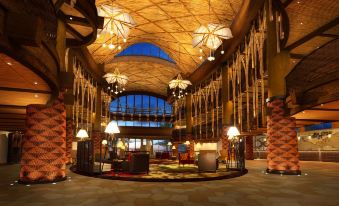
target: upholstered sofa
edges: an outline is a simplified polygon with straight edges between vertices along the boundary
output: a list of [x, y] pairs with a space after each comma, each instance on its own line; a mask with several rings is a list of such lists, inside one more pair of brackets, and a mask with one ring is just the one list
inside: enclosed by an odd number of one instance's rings
[[198, 157], [198, 168], [199, 172], [204, 172], [208, 171], [212, 172], [216, 172], [217, 168], [217, 155], [215, 150], [200, 150]]

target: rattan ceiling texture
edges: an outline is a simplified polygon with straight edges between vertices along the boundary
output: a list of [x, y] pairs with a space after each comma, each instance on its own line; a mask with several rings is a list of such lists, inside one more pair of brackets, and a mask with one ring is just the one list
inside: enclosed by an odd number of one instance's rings
[[[333, 21], [339, 17], [339, 5], [338, 1], [328, 0], [294, 0], [285, 8], [289, 18], [289, 24], [290, 28], [288, 41], [286, 46], [291, 46], [296, 42], [320, 28], [328, 24]], [[327, 34], [339, 35], [339, 26], [337, 25], [323, 32], [322, 34], [315, 35], [307, 41], [299, 45], [291, 50], [291, 54], [297, 54], [301, 56], [307, 56], [313, 51], [319, 48], [330, 41], [336, 38], [335, 36], [328, 35]], [[292, 61], [292, 66], [295, 66], [300, 60], [300, 58], [290, 60]]]
[[[124, 61], [118, 66], [121, 73], [125, 74], [135, 83], [130, 85], [128, 82], [126, 89], [130, 91], [135, 89], [140, 90], [140, 88], [156, 93], [166, 94], [167, 83], [179, 73], [187, 75], [193, 72], [209, 55], [209, 48], [203, 47], [201, 53], [200, 48], [193, 48], [192, 43], [192, 32], [200, 26], [210, 23], [220, 23], [229, 26], [240, 8], [242, 0], [142, 0], [117, 0], [113, 1], [107, 0], [96, 0], [97, 7], [108, 5], [118, 8], [131, 15], [137, 25], [131, 29], [127, 42], [124, 43], [122, 39], [119, 39], [120, 51], [117, 46], [112, 50], [106, 47], [102, 47], [103, 43], [109, 43], [109, 35], [100, 35], [95, 42], [87, 47], [97, 63], [105, 63], [105, 72], [112, 71], [115, 67], [113, 63], [115, 55], [130, 45], [141, 42], [146, 42], [154, 44], [158, 46], [170, 56], [175, 61], [176, 66], [161, 65], [160, 61], [144, 63], [129, 61]], [[202, 59], [198, 58], [203, 55]]]

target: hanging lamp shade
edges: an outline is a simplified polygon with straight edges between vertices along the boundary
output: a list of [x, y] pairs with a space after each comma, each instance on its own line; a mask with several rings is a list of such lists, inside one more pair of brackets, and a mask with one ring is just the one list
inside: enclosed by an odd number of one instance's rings
[[190, 142], [188, 140], [183, 144], [190, 145]]
[[80, 129], [76, 135], [77, 138], [82, 138], [80, 139], [86, 138], [90, 137], [89, 136], [86, 130], [84, 129]]
[[200, 47], [204, 45], [213, 50], [216, 50], [222, 43], [222, 39], [228, 39], [233, 38], [233, 36], [231, 30], [224, 25], [220, 24], [213, 24], [211, 23], [206, 26], [201, 26], [196, 29], [193, 33], [193, 37], [192, 42], [193, 47]]
[[108, 73], [103, 76], [107, 82], [107, 83], [112, 84], [116, 83], [122, 86], [125, 86], [126, 85], [128, 81], [128, 77], [125, 75], [121, 74], [117, 68], [116, 68], [113, 73]]
[[233, 139], [235, 137], [240, 135], [240, 133], [238, 129], [234, 126], [233, 126], [229, 128], [227, 133], [228, 139]]
[[110, 5], [101, 5], [98, 9], [98, 15], [104, 17], [104, 28], [102, 31], [103, 34], [112, 34], [111, 32], [122, 38], [127, 39], [128, 36], [130, 32], [130, 27], [133, 27], [137, 25], [132, 17], [132, 16], [118, 8], [114, 7]]
[[107, 145], [108, 141], [107, 143], [107, 140], [103, 139], [105, 140], [102, 140], [102, 145]]
[[177, 87], [184, 90], [190, 85], [192, 85], [192, 83], [188, 80], [183, 80], [181, 75], [179, 73], [177, 77], [177, 78], [173, 80], [172, 79], [169, 83], [169, 88], [172, 89], [176, 88]]
[[172, 147], [172, 150], [175, 150], [176, 148], [174, 144]]
[[168, 142], [167, 145], [170, 146], [173, 144], [170, 142]]
[[120, 133], [120, 131], [116, 122], [115, 121], [111, 121], [107, 126], [108, 127], [106, 127], [104, 132], [107, 133], [111, 134]]

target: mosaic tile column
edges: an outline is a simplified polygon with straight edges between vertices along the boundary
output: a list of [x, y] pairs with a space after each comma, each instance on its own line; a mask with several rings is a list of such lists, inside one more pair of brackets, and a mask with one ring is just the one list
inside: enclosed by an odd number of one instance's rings
[[267, 151], [268, 153], [267, 158], [268, 166], [267, 171], [271, 173], [296, 174], [300, 174], [299, 156], [298, 147], [296, 128], [296, 123], [294, 118], [284, 116], [284, 101], [281, 99], [275, 99], [268, 103], [268, 120], [267, 124], [268, 144]]
[[66, 117], [65, 106], [63, 100], [63, 94], [60, 94], [52, 106], [40, 105], [28, 105], [26, 109], [26, 125], [25, 134], [23, 138], [21, 166], [20, 173], [20, 177], [19, 181], [25, 183], [36, 183], [51, 182], [63, 180], [66, 178], [65, 166], [66, 160]]
[[246, 157], [245, 155], [246, 160], [252, 160], [254, 159], [253, 146], [253, 136], [247, 136], [245, 139], [245, 145]]
[[74, 123], [72, 119], [68, 119], [66, 123], [66, 164], [72, 163], [73, 162], [72, 157], [72, 143], [75, 139]]

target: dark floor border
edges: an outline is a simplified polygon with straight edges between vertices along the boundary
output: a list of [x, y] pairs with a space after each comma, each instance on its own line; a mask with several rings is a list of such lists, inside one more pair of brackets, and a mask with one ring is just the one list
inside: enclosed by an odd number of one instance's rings
[[21, 184], [49, 184], [57, 182], [65, 181], [67, 178], [67, 176], [63, 177], [59, 177], [54, 180], [50, 181], [51, 180], [40, 180], [32, 181], [26, 180], [28, 181], [24, 180], [20, 180], [19, 178], [18, 183]]
[[248, 173], [248, 169], [239, 170], [233, 169], [229, 170], [233, 172], [233, 173], [216, 177], [196, 178], [175, 179], [152, 178], [145, 178], [139, 177], [141, 178], [134, 177], [130, 177], [110, 176], [104, 176], [100, 174], [96, 173], [91, 173], [93, 174], [82, 172], [76, 171], [76, 166], [72, 166], [69, 170], [77, 174], [90, 177], [111, 180], [131, 181], [144, 182], [196, 182], [209, 181], [218, 180], [229, 179], [239, 177], [244, 175]]
[[266, 169], [266, 172], [271, 174], [275, 174], [290, 175], [300, 175], [301, 173], [301, 171], [299, 170], [278, 170]]

